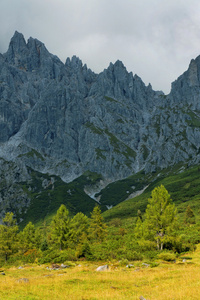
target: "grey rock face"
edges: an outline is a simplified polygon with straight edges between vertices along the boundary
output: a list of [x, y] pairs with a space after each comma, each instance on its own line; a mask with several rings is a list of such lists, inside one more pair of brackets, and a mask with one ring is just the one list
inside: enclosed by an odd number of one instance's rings
[[20, 182], [24, 182], [29, 180], [29, 175], [25, 166], [21, 163], [16, 163], [10, 162], [0, 159], [0, 220], [4, 216], [6, 212], [12, 210], [13, 212], [17, 211], [21, 214], [22, 209], [26, 210], [30, 203], [30, 199], [19, 184]]
[[44, 44], [35, 39], [31, 38], [26, 42], [22, 34], [16, 32], [12, 38], [7, 52], [0, 56], [0, 156], [5, 159], [44, 172], [61, 176], [66, 181], [70, 181], [88, 170], [102, 174], [106, 180], [111, 181], [129, 176], [133, 173], [143, 169], [148, 173], [158, 168], [164, 168], [182, 161], [199, 162], [200, 132], [199, 96], [200, 82], [200, 58], [192, 60], [188, 70], [173, 83], [171, 93], [167, 96], [160, 92], [153, 91], [151, 85], [146, 86], [138, 76], [128, 72], [122, 62], [118, 61], [99, 74], [94, 73], [75, 56], [63, 63], [55, 56], [49, 53]]

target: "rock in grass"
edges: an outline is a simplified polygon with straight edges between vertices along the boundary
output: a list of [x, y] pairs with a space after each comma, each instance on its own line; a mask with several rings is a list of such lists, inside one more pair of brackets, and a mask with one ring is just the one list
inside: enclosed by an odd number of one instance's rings
[[139, 299], [142, 300], [147, 300], [142, 296], [140, 296]]
[[143, 266], [149, 267], [150, 265], [146, 263], [142, 263]]
[[24, 282], [28, 283], [29, 281], [29, 279], [27, 278], [21, 278], [16, 281], [21, 283]]
[[62, 263], [61, 266], [61, 268], [69, 268], [71, 266], [67, 265], [66, 265]]
[[60, 265], [56, 264], [52, 264], [52, 268], [51, 269], [55, 270], [59, 270], [60, 269]]
[[3, 272], [1, 272], [0, 275], [5, 275], [5, 273]]
[[135, 266], [133, 264], [129, 264], [125, 266], [128, 268], [133, 268]]
[[98, 271], [104, 271], [108, 270], [108, 265], [103, 265], [105, 266], [100, 266], [95, 270]]

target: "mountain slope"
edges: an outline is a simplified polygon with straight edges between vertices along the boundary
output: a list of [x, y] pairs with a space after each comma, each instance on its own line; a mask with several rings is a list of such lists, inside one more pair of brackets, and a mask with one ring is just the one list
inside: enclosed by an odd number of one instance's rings
[[[75, 56], [71, 59], [67, 58], [65, 64], [56, 56], [49, 53], [44, 44], [36, 39], [31, 38], [26, 42], [22, 34], [16, 31], [9, 45], [8, 51], [0, 56], [0, 156], [3, 160], [1, 173], [7, 172], [1, 187], [8, 186], [10, 175], [6, 164], [14, 164], [12, 168], [19, 169], [19, 178], [27, 176], [29, 168], [40, 173], [59, 176], [66, 182], [71, 182], [86, 172], [100, 174], [102, 178], [101, 188], [114, 181], [124, 179], [143, 170], [145, 175], [180, 163], [197, 164], [200, 159], [200, 114], [199, 110], [200, 96], [200, 57], [192, 60], [187, 71], [172, 84], [172, 89], [169, 95], [165, 95], [161, 92], [152, 90], [151, 85], [146, 86], [138, 76], [128, 72], [122, 62], [117, 61], [99, 74], [95, 74]], [[113, 202], [104, 200], [103, 191], [95, 197], [101, 196], [101, 200], [104, 205], [115, 205], [120, 199]], [[15, 178], [11, 185], [21, 183]], [[100, 192], [99, 187], [95, 191], [93, 186], [93, 194]], [[0, 203], [0, 211], [4, 211], [4, 205]], [[3, 203], [6, 196], [1, 196]], [[21, 201], [22, 207], [26, 205]], [[140, 189], [144, 188], [141, 183]]]
[[109, 221], [116, 218], [120, 218], [125, 220], [130, 219], [130, 222], [133, 222], [133, 218], [137, 216], [138, 209], [144, 214], [147, 204], [148, 200], [151, 196], [151, 193], [154, 188], [163, 184], [168, 191], [170, 195], [178, 210], [179, 217], [183, 219], [185, 216], [186, 209], [189, 204], [194, 212], [197, 220], [199, 220], [200, 204], [200, 192], [199, 188], [200, 182], [200, 167], [199, 165], [188, 167], [188, 165], [183, 165], [179, 164], [171, 168], [166, 169], [156, 173], [149, 175], [148, 181], [148, 185], [141, 195], [136, 196], [120, 203], [111, 209], [104, 212], [103, 215], [106, 221]]

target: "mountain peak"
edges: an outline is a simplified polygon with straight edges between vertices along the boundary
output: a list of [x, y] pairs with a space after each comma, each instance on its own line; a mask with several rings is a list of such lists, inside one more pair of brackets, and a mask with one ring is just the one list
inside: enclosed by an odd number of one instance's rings
[[27, 47], [26, 42], [24, 38], [23, 34], [22, 34], [17, 31], [16, 30], [12, 38], [11, 39], [8, 50], [4, 55], [6, 59], [9, 63], [11, 63], [15, 64], [16, 62], [16, 56], [21, 55], [19, 56], [24, 55], [24, 54], [27, 50]]
[[122, 61], [118, 60], [114, 63], [114, 67], [118, 67], [125, 68], [126, 69]]
[[24, 37], [22, 33], [20, 33], [17, 31], [16, 30], [10, 42], [10, 46], [8, 47], [12, 46], [11, 47], [15, 46], [16, 49], [19, 50], [22, 48], [26, 47], [26, 42]]

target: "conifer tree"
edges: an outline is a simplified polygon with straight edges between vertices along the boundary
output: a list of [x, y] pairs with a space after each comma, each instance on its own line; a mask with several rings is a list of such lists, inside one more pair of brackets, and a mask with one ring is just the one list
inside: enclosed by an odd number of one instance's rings
[[86, 235], [87, 237], [89, 222], [89, 218], [86, 216], [81, 212], [79, 212], [73, 217], [70, 223], [69, 235], [70, 241], [73, 244], [77, 245], [81, 241], [83, 234], [84, 236]]
[[105, 238], [107, 234], [107, 226], [104, 222], [103, 218], [101, 214], [101, 210], [99, 206], [95, 206], [91, 214], [91, 216], [89, 228], [88, 230], [89, 234], [89, 239], [98, 242], [102, 242]]
[[193, 211], [190, 206], [189, 204], [186, 209], [185, 216], [185, 223], [187, 224], [191, 224], [189, 225], [194, 224], [196, 223], [195, 218], [194, 212]]
[[23, 251], [24, 252], [25, 252], [30, 249], [39, 248], [41, 241], [41, 234], [39, 230], [35, 228], [34, 224], [31, 223], [33, 222], [29, 222], [23, 230], [19, 233], [20, 247]]
[[64, 204], [62, 204], [58, 210], [57, 213], [53, 219], [51, 223], [51, 240], [53, 245], [59, 247], [60, 250], [62, 250], [67, 246], [69, 234], [69, 226], [70, 220], [68, 214], [69, 216], [69, 212]]
[[12, 212], [11, 213], [7, 212], [3, 220], [3, 224], [1, 225], [0, 226], [0, 253], [5, 259], [6, 262], [8, 258], [8, 257], [18, 249], [18, 239], [17, 241], [18, 226], [16, 225], [16, 221], [13, 216], [14, 216]]

